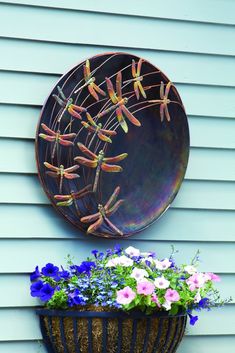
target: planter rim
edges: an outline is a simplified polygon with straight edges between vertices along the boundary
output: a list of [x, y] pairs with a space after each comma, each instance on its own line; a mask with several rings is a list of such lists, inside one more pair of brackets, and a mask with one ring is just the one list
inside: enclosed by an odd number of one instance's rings
[[90, 310], [83, 311], [75, 310], [77, 311], [71, 310], [59, 310], [49, 309], [39, 308], [41, 309], [36, 309], [36, 314], [40, 316], [41, 315], [53, 316], [66, 317], [85, 317], [90, 318], [94, 317], [101, 318], [128, 318], [133, 319], [153, 317], [164, 317], [168, 318], [173, 317], [179, 317], [186, 316], [186, 312], [178, 312], [177, 314], [173, 315], [169, 314], [168, 312], [162, 311], [158, 311], [151, 314], [147, 314], [143, 312], [139, 311], [123, 312], [125, 311], [103, 311], [99, 312]]

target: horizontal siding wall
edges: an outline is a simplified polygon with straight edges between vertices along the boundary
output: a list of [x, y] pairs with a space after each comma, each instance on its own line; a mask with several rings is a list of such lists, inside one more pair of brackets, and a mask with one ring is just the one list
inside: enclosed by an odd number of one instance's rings
[[223, 0], [164, 0], [128, 1], [126, 8], [119, 2], [106, 0], [100, 1], [10, 0], [0, 2], [0, 206], [0, 353], [46, 353], [42, 345], [38, 322], [33, 310], [39, 303], [30, 296], [28, 275], [36, 264], [42, 265], [46, 262], [64, 263], [66, 254], [70, 254], [80, 260], [94, 247], [102, 249], [109, 247], [116, 242], [87, 237], [68, 224], [53, 210], [43, 192], [37, 179], [34, 152], [34, 136], [41, 107], [46, 97], [61, 75], [78, 62], [95, 54], [110, 51], [125, 51], [144, 57], [163, 70], [177, 86], [189, 117], [191, 143], [189, 164], [185, 180], [174, 203], [165, 215], [146, 231], [120, 243], [124, 246], [132, 245], [147, 249], [155, 249], [160, 257], [169, 254], [171, 243], [180, 251], [176, 258], [180, 262], [186, 261], [192, 257], [197, 249], [201, 249], [201, 269], [219, 273], [223, 280], [218, 286], [225, 298], [233, 294], [233, 302], [221, 309], [203, 313], [197, 326], [188, 329], [178, 353], [233, 352], [235, 344], [235, 131], [235, 2]]

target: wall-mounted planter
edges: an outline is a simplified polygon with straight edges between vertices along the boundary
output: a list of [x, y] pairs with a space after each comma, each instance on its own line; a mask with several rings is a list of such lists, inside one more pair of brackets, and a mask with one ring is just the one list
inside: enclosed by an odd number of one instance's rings
[[174, 316], [170, 316], [165, 312], [158, 312], [151, 315], [147, 315], [141, 312], [134, 312], [127, 314], [123, 312], [85, 311], [63, 311], [43, 309], [38, 309], [37, 313], [40, 317], [40, 323], [43, 339], [49, 353], [174, 353], [178, 347], [185, 331], [186, 321], [186, 315], [180, 314]]
[[178, 191], [185, 174], [189, 151], [189, 135], [187, 117], [177, 89], [167, 77], [157, 68], [147, 61], [133, 55], [124, 53], [106, 53], [91, 58], [77, 65], [62, 77], [45, 102], [40, 118], [36, 139], [37, 162], [40, 179], [45, 191], [53, 206], [69, 221], [81, 230], [103, 237], [126, 237], [142, 230], [159, 218], [172, 202]]

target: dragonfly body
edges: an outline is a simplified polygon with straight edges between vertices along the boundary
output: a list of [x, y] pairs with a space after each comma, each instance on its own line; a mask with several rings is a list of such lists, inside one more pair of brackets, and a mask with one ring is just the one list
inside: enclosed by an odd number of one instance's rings
[[97, 155], [91, 151], [84, 145], [82, 143], [78, 143], [79, 148], [86, 156], [90, 158], [90, 159], [84, 157], [80, 157], [80, 156], [74, 158], [74, 160], [83, 165], [87, 167], [94, 168], [96, 168], [96, 173], [93, 187], [93, 191], [94, 193], [97, 189], [100, 172], [102, 170], [106, 172], [120, 172], [123, 170], [121, 166], [113, 164], [108, 164], [118, 162], [126, 158], [128, 154], [126, 153], [113, 157], [105, 157], [104, 152], [102, 149]]
[[[89, 113], [87, 113], [87, 116], [88, 122], [84, 122], [84, 121], [81, 122], [84, 127], [88, 129], [88, 131], [98, 136], [99, 139], [105, 142], [113, 143], [110, 137], [108, 136], [113, 136], [117, 134], [116, 131], [102, 129], [102, 124], [100, 123], [96, 124], [96, 123]], [[91, 145], [91, 142], [90, 143]]]
[[119, 71], [116, 78], [116, 93], [114, 90], [113, 84], [109, 78], [106, 78], [106, 82], [109, 96], [111, 101], [113, 105], [97, 115], [98, 119], [99, 118], [109, 113], [114, 110], [115, 110], [118, 121], [120, 125], [126, 134], [128, 131], [128, 126], [126, 122], [125, 117], [133, 124], [136, 126], [141, 126], [141, 124], [138, 119], [136, 119], [126, 106], [128, 99], [127, 97], [122, 97], [122, 75], [121, 71]]
[[54, 158], [56, 147], [57, 149], [58, 144], [60, 144], [64, 146], [73, 146], [73, 142], [71, 141], [70, 140], [76, 137], [76, 134], [74, 133], [66, 134], [62, 134], [61, 135], [60, 130], [54, 131], [48, 127], [43, 123], [40, 125], [47, 134], [41, 133], [38, 136], [47, 141], [55, 143], [54, 144], [52, 154], [52, 159]]
[[75, 191], [71, 190], [70, 194], [64, 195], [55, 195], [54, 198], [58, 201], [56, 204], [57, 206], [64, 207], [68, 207], [74, 204], [79, 215], [80, 213], [76, 201], [86, 196], [91, 193], [91, 185], [87, 185], [86, 187], [77, 192], [73, 192]]
[[80, 87], [74, 92], [75, 94], [84, 88], [84, 87], [88, 87], [88, 90], [91, 95], [98, 101], [99, 99], [98, 93], [99, 94], [103, 96], [106, 96], [106, 93], [95, 83], [96, 79], [92, 74], [90, 68], [90, 63], [88, 59], [83, 67], [85, 84]]
[[[147, 102], [152, 103], [159, 103], [160, 105], [160, 113], [161, 123], [164, 119], [165, 116], [166, 118], [166, 119], [169, 123], [171, 119], [168, 108], [168, 105], [173, 102], [168, 98], [171, 86], [173, 86], [173, 84], [169, 81], [166, 86], [165, 90], [164, 88], [164, 84], [161, 80], [160, 89], [160, 100], [150, 100]], [[173, 103], [175, 103], [174, 101]]]
[[72, 173], [80, 167], [77, 165], [71, 166], [73, 167], [66, 168], [62, 165], [59, 167], [54, 166], [47, 162], [44, 162], [45, 167], [51, 170], [46, 172], [49, 176], [57, 178], [58, 177], [60, 178], [59, 189], [60, 194], [62, 192], [62, 188], [63, 178], [70, 179], [80, 178], [79, 177], [79, 175], [74, 173]]
[[137, 69], [136, 66], [135, 60], [132, 60], [132, 74], [134, 82], [134, 89], [136, 96], [136, 97], [138, 101], [140, 97], [140, 93], [145, 98], [146, 98], [146, 94], [143, 87], [141, 83], [142, 80], [143, 82], [143, 76], [140, 76], [141, 69], [143, 61], [144, 60], [140, 59], [137, 64]]
[[82, 112], [86, 112], [86, 108], [73, 104], [73, 99], [71, 98], [66, 98], [62, 90], [59, 86], [57, 86], [58, 94], [59, 95], [55, 95], [55, 93], [53, 96], [58, 103], [63, 109], [58, 119], [58, 122], [60, 122], [65, 112], [68, 111], [70, 115], [71, 115], [76, 118], [82, 120], [81, 114]]
[[114, 233], [119, 235], [123, 235], [123, 232], [116, 227], [109, 219], [110, 216], [115, 213], [124, 201], [122, 199], [116, 202], [115, 202], [120, 191], [120, 187], [117, 187], [107, 202], [104, 206], [102, 204], [98, 204], [98, 212], [94, 214], [87, 216], [81, 218], [81, 222], [86, 223], [88, 223], [95, 222], [87, 228], [87, 233], [92, 233], [96, 231], [104, 222], [109, 226]]

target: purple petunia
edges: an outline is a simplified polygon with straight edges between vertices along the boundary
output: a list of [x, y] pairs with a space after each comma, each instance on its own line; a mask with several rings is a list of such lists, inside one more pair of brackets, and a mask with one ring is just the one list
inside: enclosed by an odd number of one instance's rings
[[40, 298], [42, 301], [46, 301], [50, 300], [54, 293], [55, 289], [56, 288], [51, 287], [50, 284], [46, 283], [47, 284], [44, 284], [40, 291]]
[[96, 267], [96, 266], [95, 262], [89, 261], [83, 261], [80, 266], [77, 266], [77, 272], [80, 273], [84, 273], [89, 274], [92, 268], [92, 267]]
[[37, 279], [41, 276], [38, 266], [36, 266], [35, 271], [30, 274], [30, 281], [32, 282]]
[[190, 319], [190, 325], [194, 326], [195, 324], [198, 320], [198, 316], [194, 316], [189, 313], [188, 314], [188, 315]]
[[48, 263], [47, 265], [46, 263], [46, 266], [42, 268], [42, 274], [47, 277], [57, 277], [59, 269], [58, 267], [53, 265], [52, 263]]
[[34, 283], [30, 286], [31, 294], [32, 297], [40, 297], [42, 286], [43, 288], [43, 282], [40, 280]]

